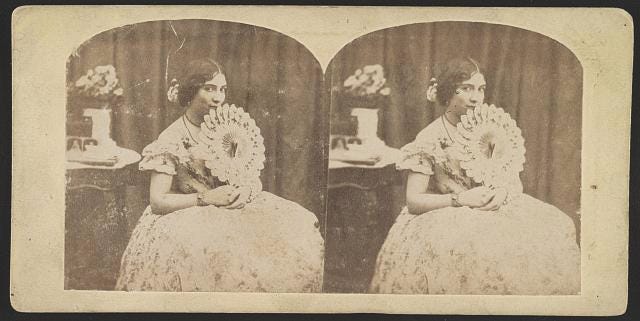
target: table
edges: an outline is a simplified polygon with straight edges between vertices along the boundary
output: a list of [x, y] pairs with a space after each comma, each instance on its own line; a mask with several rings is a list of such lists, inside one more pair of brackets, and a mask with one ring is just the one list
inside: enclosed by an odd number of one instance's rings
[[66, 168], [65, 257], [64, 265], [65, 277], [65, 289], [90, 290], [111, 290], [115, 285], [121, 257], [129, 238], [125, 206], [126, 186], [130, 183], [132, 171], [141, 157], [137, 152], [116, 146], [115, 152], [119, 161], [113, 166], [93, 166], [67, 161]]
[[392, 200], [392, 187], [402, 185], [402, 175], [396, 168], [392, 158], [388, 161], [382, 161], [373, 166], [355, 165], [330, 161], [329, 165], [327, 217], [326, 222], [324, 291], [329, 292], [356, 293], [366, 292], [374, 272], [376, 257], [383, 242], [400, 209]]

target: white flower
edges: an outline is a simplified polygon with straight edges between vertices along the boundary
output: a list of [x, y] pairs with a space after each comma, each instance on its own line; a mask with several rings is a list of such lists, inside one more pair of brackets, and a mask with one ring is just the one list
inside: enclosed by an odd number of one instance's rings
[[353, 87], [357, 82], [356, 76], [353, 75], [349, 77], [344, 81], [344, 86], [347, 87]]
[[121, 96], [123, 93], [123, 89], [117, 86], [119, 81], [116, 75], [115, 67], [111, 65], [100, 65], [102, 66], [97, 66], [93, 69], [89, 69], [86, 74], [82, 76], [75, 82], [75, 86], [82, 94], [95, 97], [106, 96], [112, 94], [116, 96]]
[[170, 87], [167, 92], [167, 98], [170, 102], [175, 103], [179, 102], [178, 101], [178, 99], [179, 85], [175, 79], [172, 80], [173, 85], [171, 86]]
[[367, 95], [368, 94], [373, 94], [378, 90], [375, 87], [371, 86], [370, 87], [366, 87], [365, 91]]
[[84, 87], [88, 85], [89, 85], [89, 80], [87, 76], [86, 75], [81, 77], [75, 82], [75, 86], [78, 87]]
[[387, 88], [384, 92], [382, 92], [385, 82], [383, 67], [378, 64], [375, 65], [366, 65], [361, 69], [357, 69], [354, 73], [345, 80], [343, 84], [347, 91], [360, 96], [371, 95], [378, 93], [382, 95], [388, 95], [391, 93]]
[[428, 87], [426, 96], [428, 101], [433, 102], [435, 102], [437, 98], [437, 83], [434, 83]]
[[375, 64], [377, 65], [368, 65], [362, 68], [365, 73], [382, 73], [383, 71], [383, 67], [379, 64]]

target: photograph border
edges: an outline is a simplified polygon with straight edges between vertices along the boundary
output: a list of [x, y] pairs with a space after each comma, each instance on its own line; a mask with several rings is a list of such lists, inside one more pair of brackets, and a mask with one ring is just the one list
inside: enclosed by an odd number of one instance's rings
[[[107, 312], [335, 312], [497, 314], [608, 315], [624, 313], [627, 303], [629, 173], [633, 36], [633, 23], [630, 15], [621, 9], [591, 8], [468, 8], [461, 12], [458, 8], [322, 7], [269, 7], [270, 15], [264, 15], [265, 7], [208, 6], [66, 7], [36, 6], [20, 8], [14, 12], [12, 22], [13, 97], [11, 269], [11, 302], [15, 310], [37, 312]], [[511, 296], [328, 294], [204, 293], [128, 293], [109, 291], [63, 291], [64, 205], [64, 143], [64, 122], [66, 59], [75, 48], [94, 35], [112, 28], [145, 20], [212, 19], [253, 24], [286, 34], [305, 45], [317, 58], [324, 70], [331, 58], [348, 42], [372, 31], [405, 24], [448, 20], [499, 23], [538, 32], [562, 43], [577, 56], [583, 67], [582, 168], [581, 206], [582, 222], [582, 293], [577, 296]], [[46, 106], [47, 112], [33, 113], [33, 106]]]

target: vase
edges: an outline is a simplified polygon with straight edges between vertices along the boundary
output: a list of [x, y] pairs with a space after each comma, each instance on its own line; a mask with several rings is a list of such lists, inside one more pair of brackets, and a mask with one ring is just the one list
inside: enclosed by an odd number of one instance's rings
[[351, 115], [357, 117], [357, 137], [361, 139], [363, 145], [384, 145], [384, 143], [378, 136], [379, 108], [352, 108]]
[[84, 116], [91, 117], [92, 123], [92, 133], [91, 137], [96, 139], [99, 147], [112, 147], [116, 145], [111, 136], [111, 121], [112, 109], [108, 108], [88, 108], [84, 109]]

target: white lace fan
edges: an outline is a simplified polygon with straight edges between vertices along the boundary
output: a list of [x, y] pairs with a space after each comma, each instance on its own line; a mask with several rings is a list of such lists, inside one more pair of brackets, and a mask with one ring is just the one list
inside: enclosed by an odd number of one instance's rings
[[264, 155], [265, 149], [260, 130], [248, 113], [234, 105], [225, 104], [219, 108], [211, 109], [209, 115], [205, 115], [199, 138], [201, 143], [205, 144], [209, 155], [206, 159], [205, 166], [211, 170], [212, 175], [217, 176], [219, 180], [237, 186], [247, 185], [252, 180], [258, 179], [261, 171], [264, 167], [265, 156]]
[[522, 171], [525, 160], [525, 153], [524, 140], [516, 123], [504, 110], [493, 105], [484, 104], [468, 111], [466, 115], [461, 116], [461, 120], [457, 127], [464, 151], [460, 165], [473, 180], [486, 186], [498, 186], [502, 185]]

